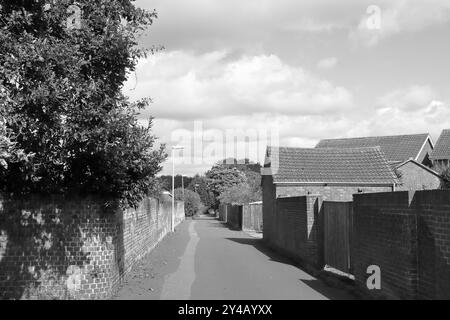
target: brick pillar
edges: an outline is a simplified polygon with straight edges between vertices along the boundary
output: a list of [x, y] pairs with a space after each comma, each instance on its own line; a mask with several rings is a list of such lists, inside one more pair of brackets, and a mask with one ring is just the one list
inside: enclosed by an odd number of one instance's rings
[[310, 262], [316, 267], [320, 269], [324, 268], [324, 253], [323, 230], [323, 220], [322, 207], [323, 199], [321, 195], [307, 195], [306, 198], [308, 243], [308, 254]]

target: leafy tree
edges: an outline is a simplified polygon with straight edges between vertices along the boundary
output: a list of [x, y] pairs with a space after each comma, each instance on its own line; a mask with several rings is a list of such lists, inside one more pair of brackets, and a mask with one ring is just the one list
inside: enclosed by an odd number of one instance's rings
[[0, 172], [3, 172], [8, 169], [8, 163], [16, 163], [21, 162], [23, 166], [28, 165], [32, 156], [31, 154], [25, 154], [23, 150], [17, 148], [17, 143], [13, 139], [11, 132], [6, 127], [2, 121], [0, 121]]
[[77, 0], [81, 19], [74, 19], [68, 7], [73, 4], [72, 0], [51, 1], [47, 0], [0, 0], [0, 114], [5, 120], [5, 125], [15, 138], [16, 147], [26, 154], [32, 154], [31, 163], [4, 158], [8, 166], [0, 174], [0, 191], [14, 195], [33, 193], [93, 193], [121, 199], [124, 206], [136, 205], [151, 187], [156, 173], [160, 171], [160, 164], [167, 157], [163, 146], [155, 148], [155, 138], [151, 132], [151, 118], [147, 127], [141, 127], [137, 121], [138, 111], [148, 105], [149, 98], [133, 103], [120, 92], [128, 73], [134, 71], [137, 61], [149, 52], [137, 47], [137, 34], [152, 23], [157, 14], [136, 7], [131, 0]]
[[231, 186], [227, 188], [219, 195], [219, 199], [221, 203], [232, 204], [247, 204], [252, 202], [259, 201], [262, 199], [261, 179], [261, 175], [257, 172], [249, 170], [245, 172], [246, 178], [246, 182]]
[[232, 186], [226, 189], [220, 194], [219, 199], [221, 203], [236, 205], [242, 205], [261, 200], [261, 193], [255, 192], [251, 185], [247, 183], [242, 183], [237, 185]]
[[[184, 188], [187, 188], [191, 182], [192, 181], [192, 177], [185, 176], [179, 175], [175, 175], [175, 181], [174, 186], [175, 184], [175, 189], [177, 188], [181, 188], [181, 187], [183, 183]], [[163, 182], [165, 187], [168, 191], [172, 189], [172, 176], [170, 175], [163, 175], [160, 177]]]
[[209, 189], [213, 194], [215, 198], [215, 205], [216, 209], [219, 203], [219, 198], [220, 194], [228, 188], [232, 186], [247, 182], [247, 179], [244, 173], [235, 168], [229, 168], [226, 166], [218, 164], [214, 166], [206, 173], [207, 183]]
[[203, 176], [201, 176], [197, 174], [197, 175], [193, 177], [188, 187], [188, 189], [198, 193], [203, 204], [208, 208], [210, 208], [214, 206], [215, 202], [214, 196], [211, 191], [210, 192], [208, 188], [207, 179]]
[[175, 194], [175, 199], [184, 201], [185, 215], [188, 216], [192, 216], [196, 214], [205, 209], [204, 205], [202, 203], [199, 195], [195, 192], [188, 189], [185, 189], [183, 195], [183, 190], [180, 188], [178, 188], [174, 190]]
[[448, 167], [447, 167], [441, 171], [442, 184], [442, 188], [445, 189], [450, 189], [450, 166]]

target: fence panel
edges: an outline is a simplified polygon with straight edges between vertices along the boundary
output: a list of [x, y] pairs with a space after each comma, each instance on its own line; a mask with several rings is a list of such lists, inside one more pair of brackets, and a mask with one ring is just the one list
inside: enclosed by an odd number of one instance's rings
[[342, 202], [324, 201], [323, 205], [324, 225], [324, 252], [325, 264], [344, 272], [349, 273], [351, 272], [351, 249], [352, 227], [352, 218], [353, 213], [352, 206], [353, 202]]
[[263, 220], [262, 207], [262, 203], [259, 203], [255, 204], [250, 204], [243, 206], [242, 229], [251, 231], [262, 232], [263, 228]]

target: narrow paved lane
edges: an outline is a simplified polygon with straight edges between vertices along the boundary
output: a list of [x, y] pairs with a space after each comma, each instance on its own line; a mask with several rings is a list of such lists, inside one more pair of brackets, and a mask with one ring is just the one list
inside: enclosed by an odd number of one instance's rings
[[126, 284], [118, 295], [119, 299], [221, 299], [225, 300], [234, 299], [252, 299], [256, 300], [275, 299], [352, 299], [350, 295], [341, 290], [329, 287], [293, 265], [285, 258], [266, 248], [260, 239], [252, 237], [244, 232], [231, 230], [223, 224], [212, 218], [205, 218], [197, 220], [186, 221], [179, 228], [176, 236], [163, 241], [164, 243], [155, 249], [154, 257], [148, 257], [146, 264], [155, 264], [154, 259], [158, 257], [158, 250], [166, 250], [172, 248], [172, 252], [177, 253], [178, 257], [172, 257], [172, 261], [167, 264], [162, 264], [157, 271], [161, 279], [146, 279]]

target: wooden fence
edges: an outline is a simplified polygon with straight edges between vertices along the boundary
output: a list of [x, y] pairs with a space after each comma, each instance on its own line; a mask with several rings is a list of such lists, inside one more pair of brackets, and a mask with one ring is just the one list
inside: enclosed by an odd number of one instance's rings
[[246, 231], [250, 231], [263, 232], [263, 223], [262, 206], [262, 202], [256, 202], [243, 206], [242, 223], [242, 229]]

